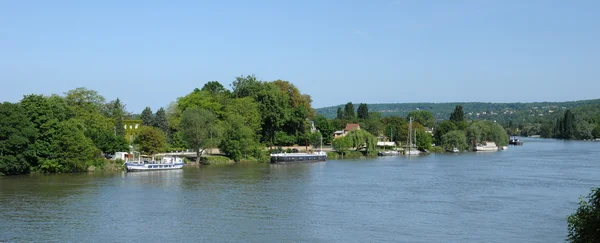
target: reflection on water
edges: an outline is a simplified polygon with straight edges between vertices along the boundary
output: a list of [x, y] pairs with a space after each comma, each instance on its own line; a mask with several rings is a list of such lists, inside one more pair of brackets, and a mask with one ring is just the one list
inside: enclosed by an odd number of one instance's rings
[[0, 178], [0, 241], [84, 241], [121, 242], [125, 241], [208, 242], [479, 242], [562, 242], [567, 231], [565, 216], [576, 210], [578, 197], [588, 193], [591, 186], [600, 186], [599, 171], [600, 143], [535, 139], [527, 139], [524, 146], [510, 148], [506, 151], [480, 153], [438, 154], [409, 157], [404, 156], [294, 164], [242, 164], [199, 167], [168, 171], [13, 176]]

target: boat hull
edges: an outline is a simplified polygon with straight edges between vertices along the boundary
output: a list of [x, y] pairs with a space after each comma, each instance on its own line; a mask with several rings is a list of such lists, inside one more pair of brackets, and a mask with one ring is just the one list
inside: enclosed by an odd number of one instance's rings
[[327, 155], [325, 154], [278, 154], [274, 155], [271, 155], [271, 163], [294, 163], [309, 162], [313, 162], [326, 161], [327, 159]]
[[125, 163], [125, 165], [127, 172], [149, 171], [164, 170], [173, 170], [182, 169], [184, 164], [183, 163], [169, 164], [145, 164], [129, 163]]

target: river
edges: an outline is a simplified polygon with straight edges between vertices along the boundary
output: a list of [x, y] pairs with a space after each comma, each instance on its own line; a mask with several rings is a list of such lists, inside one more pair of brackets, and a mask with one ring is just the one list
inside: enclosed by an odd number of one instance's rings
[[567, 234], [566, 216], [576, 211], [579, 196], [589, 194], [590, 188], [600, 186], [600, 142], [567, 141], [525, 138], [525, 146], [511, 147], [507, 151], [478, 153], [438, 154], [409, 158], [397, 157], [351, 160], [331, 160], [326, 162], [288, 165], [246, 164], [192, 168], [176, 171], [42, 175], [31, 175], [0, 177], [0, 241], [35, 242], [44, 241], [67, 242], [289, 242], [563, 242]]

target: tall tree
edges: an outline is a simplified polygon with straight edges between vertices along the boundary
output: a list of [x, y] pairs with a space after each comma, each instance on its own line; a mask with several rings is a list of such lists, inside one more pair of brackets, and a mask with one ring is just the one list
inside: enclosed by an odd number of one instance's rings
[[367, 104], [364, 103], [360, 103], [357, 110], [357, 118], [360, 119], [368, 119], [369, 117], [369, 112]]
[[140, 129], [136, 138], [134, 141], [134, 144], [138, 145], [138, 150], [142, 153], [150, 155], [153, 155], [164, 151], [166, 147], [166, 139], [162, 133], [157, 129], [153, 127], [149, 126], [142, 126]]
[[158, 128], [160, 130], [166, 135], [168, 134], [169, 130], [168, 120], [164, 108], [161, 107], [156, 113], [155, 115], [154, 122], [154, 127]]
[[199, 163], [202, 152], [212, 144], [214, 140], [212, 139], [218, 137], [217, 117], [211, 112], [205, 109], [195, 108], [190, 108], [183, 112], [180, 125], [180, 129], [184, 139], [190, 148], [197, 152], [196, 162]]
[[460, 122], [464, 121], [464, 113], [462, 105], [457, 105], [454, 110], [451, 114], [449, 120], [453, 122]]
[[451, 150], [454, 148], [461, 150], [467, 149], [468, 147], [466, 135], [464, 131], [456, 130], [444, 134], [441, 138], [441, 143], [439, 143], [443, 148], [447, 150]]
[[349, 102], [345, 105], [344, 110], [343, 119], [350, 121], [353, 121], [355, 118], [355, 114], [354, 105], [351, 103], [353, 102]]
[[152, 111], [150, 107], [146, 107], [142, 112], [141, 115], [142, 125], [147, 126], [153, 126], [154, 124], [154, 116]]
[[572, 110], [566, 110], [562, 118], [558, 120], [557, 125], [557, 129], [559, 134], [559, 138], [566, 139], [573, 139], [575, 138], [576, 130], [576, 122], [575, 115], [570, 111]]
[[338, 107], [337, 110], [337, 114], [336, 118], [339, 119], [343, 119], [343, 112], [341, 107]]
[[35, 150], [34, 146], [35, 141], [38, 136], [38, 132], [35, 128], [33, 124], [29, 119], [24, 109], [18, 104], [6, 103], [0, 103], [0, 175], [21, 174], [30, 172], [30, 162], [35, 156]]
[[255, 134], [251, 127], [245, 124], [246, 123], [245, 118], [238, 114], [230, 114], [225, 122], [222, 140], [219, 144], [219, 150], [224, 154], [236, 162], [239, 162], [243, 158], [247, 158], [255, 150], [259, 147], [258, 141], [255, 138]]
[[320, 132], [323, 136], [323, 144], [327, 144], [331, 143], [332, 139], [332, 136], [335, 131], [335, 129], [333, 126], [325, 116], [318, 114], [314, 119], [315, 126]]
[[112, 112], [111, 116], [114, 120], [114, 124], [115, 134], [119, 136], [124, 136], [125, 134], [123, 122], [123, 117], [125, 114], [124, 106], [121, 102], [119, 98], [117, 98], [113, 103], [112, 108]]

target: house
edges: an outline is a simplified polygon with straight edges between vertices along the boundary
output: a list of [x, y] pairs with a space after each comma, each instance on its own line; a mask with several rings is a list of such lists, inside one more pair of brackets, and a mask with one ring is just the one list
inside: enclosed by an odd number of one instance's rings
[[344, 130], [335, 131], [334, 134], [334, 139], [336, 138], [343, 137], [348, 133], [351, 131], [358, 130], [360, 130], [360, 126], [361, 125], [357, 124], [348, 123], [344, 129]]
[[426, 133], [428, 133], [433, 136], [434, 132], [434, 128], [425, 127], [424, 129]]

